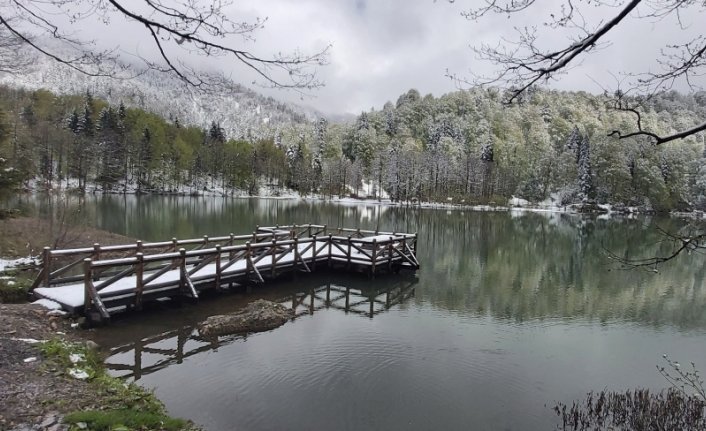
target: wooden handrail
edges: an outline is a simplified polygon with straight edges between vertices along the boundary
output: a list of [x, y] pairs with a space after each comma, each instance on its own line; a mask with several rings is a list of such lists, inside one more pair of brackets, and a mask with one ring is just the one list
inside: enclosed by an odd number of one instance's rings
[[[326, 225], [306, 224], [294, 226], [257, 227], [253, 234], [212, 237], [205, 236], [199, 239], [178, 240], [174, 238], [170, 241], [127, 244], [101, 247], [97, 242], [93, 247], [64, 250], [44, 249], [45, 262], [39, 276], [33, 286], [37, 287], [42, 283], [47, 286], [75, 281], [85, 277], [86, 268], [90, 267], [92, 289], [97, 292], [123, 278], [137, 273], [140, 266], [141, 291], [162, 275], [179, 266], [184, 268], [185, 283], [192, 284], [190, 277], [215, 260], [218, 271], [214, 282], [220, 286], [221, 273], [227, 274], [227, 269], [237, 262], [247, 260], [247, 266], [255, 266], [266, 258], [271, 259], [271, 272], [274, 277], [277, 272], [277, 263], [290, 253], [294, 252], [293, 265], [309, 271], [307, 260], [315, 266], [318, 259], [323, 256], [330, 264], [332, 259], [346, 262], [348, 267], [353, 263], [367, 263], [372, 265], [372, 274], [379, 263], [386, 263], [389, 270], [392, 266], [393, 261], [401, 260], [418, 269], [419, 264], [416, 258], [417, 234], [393, 233], [346, 228], [337, 228], [338, 235], [329, 234], [318, 237], [320, 233], [330, 231]], [[71, 256], [78, 254], [89, 255], [90, 259], [80, 259], [54, 271], [50, 271], [52, 258]], [[84, 276], [56, 277], [75, 267], [84, 262]], [[105, 259], [107, 253], [136, 250], [135, 256]], [[164, 248], [171, 251], [149, 254], [144, 251]], [[195, 250], [185, 250], [181, 245], [199, 244]], [[366, 233], [375, 233], [374, 237], [354, 237]], [[185, 290], [192, 290], [192, 286], [186, 285]], [[350, 234], [346, 237], [339, 234], [345, 232]], [[140, 306], [140, 300], [136, 300], [136, 307]], [[296, 233], [302, 233], [305, 237], [299, 237]], [[310, 257], [302, 257], [311, 251]], [[162, 286], [161, 282], [153, 286]], [[236, 243], [245, 240], [244, 244]], [[339, 251], [333, 254], [334, 248]], [[99, 281], [103, 277], [110, 277]]]

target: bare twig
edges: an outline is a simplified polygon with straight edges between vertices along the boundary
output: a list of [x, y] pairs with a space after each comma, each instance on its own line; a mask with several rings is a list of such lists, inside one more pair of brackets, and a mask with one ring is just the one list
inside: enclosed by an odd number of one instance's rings
[[[683, 20], [686, 15], [701, 16], [706, 12], [706, 3], [698, 0], [670, 0], [660, 1], [638, 0], [564, 0], [560, 5], [560, 10], [550, 14], [542, 27], [552, 30], [561, 29], [574, 31], [571, 42], [558, 49], [543, 49], [539, 39], [538, 26], [532, 24], [516, 29], [519, 38], [514, 41], [503, 39], [495, 45], [485, 44], [475, 49], [480, 59], [488, 62], [497, 67], [496, 72], [489, 76], [472, 75], [470, 80], [447, 71], [447, 75], [457, 82], [475, 85], [505, 85], [510, 86], [508, 102], [516, 101], [533, 86], [546, 82], [568, 71], [586, 56], [610, 41], [608, 37], [618, 27], [624, 24], [628, 17], [651, 20], [655, 25], [667, 26], [672, 32], [675, 19], [683, 31], [689, 27]], [[677, 81], [684, 82], [693, 90], [700, 88], [694, 78], [706, 76], [706, 36], [698, 35], [685, 42], [667, 44], [655, 60], [658, 68], [641, 73], [624, 75], [632, 80], [631, 84], [633, 90], [649, 97], [672, 88]], [[675, 133], [662, 135], [643, 129], [639, 110], [634, 106], [627, 106], [620, 97], [614, 108], [635, 115], [637, 123], [637, 131], [613, 130], [609, 135], [622, 139], [641, 136], [648, 138], [657, 145], [681, 139], [706, 131], [706, 120]], [[478, 20], [490, 14], [513, 16], [539, 7], [537, 0], [483, 0], [481, 6], [476, 6], [463, 14], [467, 19]], [[580, 3], [602, 7], [611, 14], [609, 19], [591, 25], [581, 12]]]
[[609, 258], [628, 268], [636, 268], [655, 267], [660, 264], [667, 262], [675, 258], [684, 252], [688, 253], [702, 249], [706, 249], [706, 233], [692, 233], [685, 235], [671, 233], [660, 227], [656, 227], [659, 234], [663, 236], [663, 241], [667, 241], [673, 245], [672, 249], [668, 254], [660, 256], [653, 256], [645, 258], [631, 258], [620, 256], [605, 248], [604, 251]]
[[[256, 19], [251, 22], [239, 22], [229, 19], [224, 10], [230, 3], [223, 0], [200, 1], [196, 0], [142, 0], [130, 2], [122, 0], [88, 0], [80, 2], [65, 0], [8, 0], [0, 4], [0, 27], [23, 45], [45, 56], [87, 75], [118, 77], [125, 68], [114, 55], [117, 50], [97, 51], [93, 49], [94, 41], [84, 40], [61, 30], [57, 23], [59, 14], [68, 17], [73, 24], [92, 18], [109, 25], [116, 17], [142, 25], [157, 51], [157, 60], [141, 57], [148, 68], [175, 76], [187, 85], [205, 91], [223, 91], [226, 80], [223, 76], [195, 69], [179, 59], [176, 50], [206, 57], [229, 57], [255, 73], [260, 79], [259, 85], [299, 90], [313, 89], [323, 85], [316, 73], [318, 67], [327, 64], [330, 45], [309, 55], [296, 51], [290, 54], [278, 54], [271, 56], [261, 56], [236, 46], [230, 38], [236, 35], [246, 41], [253, 41], [255, 32], [263, 28], [266, 19]], [[77, 54], [75, 59], [38, 41], [49, 38], [71, 47]], [[5, 57], [0, 48], [0, 63], [5, 63]]]

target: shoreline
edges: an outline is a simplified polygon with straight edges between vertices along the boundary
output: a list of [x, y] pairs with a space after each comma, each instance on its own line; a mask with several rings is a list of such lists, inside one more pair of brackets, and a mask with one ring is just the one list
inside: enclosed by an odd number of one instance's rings
[[[190, 430], [199, 429], [191, 422], [170, 417], [163, 405], [152, 392], [133, 383], [127, 384], [121, 379], [108, 375], [98, 345], [91, 339], [90, 330], [80, 328], [81, 319], [51, 308], [45, 301], [30, 303], [27, 289], [33, 280], [36, 268], [4, 267], [9, 263], [18, 262], [32, 264], [29, 258], [8, 259], [8, 250], [4, 247], [0, 252], [4, 256], [0, 261], [0, 404], [0, 429], [18, 431], [55, 431], [84, 428], [112, 421], [113, 426], [124, 425], [131, 429], [155, 429]], [[45, 220], [24, 218], [2, 220], [3, 245], [43, 240]], [[69, 232], [74, 241], [89, 244], [97, 240], [109, 243], [125, 242], [126, 237], [91, 228], [80, 228]]]
[[25, 303], [21, 304], [0, 304], [0, 323], [3, 329], [0, 335], [0, 405], [4, 406], [0, 413], [0, 429], [16, 431], [66, 431], [72, 429], [92, 429], [107, 421], [112, 421], [114, 426], [121, 424], [132, 429], [151, 429], [194, 430], [198, 428], [190, 421], [169, 417], [164, 406], [152, 392], [139, 386], [108, 375], [98, 345], [91, 341], [86, 330], [79, 328], [78, 322], [37, 304]]
[[523, 199], [514, 197], [508, 199], [508, 204], [474, 204], [463, 201], [456, 203], [451, 202], [413, 201], [393, 201], [389, 198], [331, 197], [317, 194], [301, 195], [297, 192], [289, 190], [282, 194], [271, 192], [249, 195], [240, 190], [233, 189], [236, 193], [225, 193], [219, 189], [203, 190], [195, 192], [173, 191], [144, 191], [138, 192], [134, 190], [125, 192], [105, 190], [94, 186], [84, 191], [73, 188], [44, 189], [26, 188], [17, 191], [23, 194], [85, 195], [146, 196], [237, 199], [290, 200], [330, 203], [345, 205], [366, 205], [396, 208], [452, 210], [483, 212], [516, 212], [553, 213], [577, 215], [613, 216], [662, 215], [699, 220], [706, 219], [706, 211], [696, 209], [685, 211], [673, 210], [665, 211], [642, 207], [599, 203], [584, 204], [576, 203], [561, 206], [547, 200], [540, 203], [531, 203]]

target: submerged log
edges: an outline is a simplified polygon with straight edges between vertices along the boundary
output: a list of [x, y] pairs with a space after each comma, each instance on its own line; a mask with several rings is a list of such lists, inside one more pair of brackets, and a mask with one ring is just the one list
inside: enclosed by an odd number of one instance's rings
[[294, 315], [292, 310], [282, 305], [269, 301], [260, 299], [248, 304], [244, 309], [232, 314], [211, 316], [199, 325], [199, 335], [206, 337], [231, 334], [265, 331], [276, 328], [284, 324]]

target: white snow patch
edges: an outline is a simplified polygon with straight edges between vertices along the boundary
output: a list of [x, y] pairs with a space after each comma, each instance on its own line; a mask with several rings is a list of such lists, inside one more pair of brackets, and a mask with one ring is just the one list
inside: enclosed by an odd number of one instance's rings
[[37, 357], [28, 357], [23, 360], [24, 363], [29, 363], [37, 361]]
[[52, 310], [47, 313], [48, 316], [60, 316], [58, 317], [66, 316], [68, 313], [62, 310]]
[[37, 344], [43, 342], [40, 340], [38, 340], [30, 338], [11, 338], [11, 340], [15, 341], [19, 341], [24, 342], [30, 344]]
[[85, 370], [77, 368], [73, 368], [69, 370], [69, 375], [77, 379], [81, 380], [85, 380], [89, 378], [88, 374]]
[[41, 305], [42, 306], [50, 310], [56, 311], [57, 310], [61, 310], [61, 307], [62, 308], [60, 304], [54, 301], [47, 299], [43, 298], [33, 302], [33, 304]]
[[69, 360], [70, 360], [72, 364], [77, 364], [85, 361], [86, 360], [85, 355], [81, 354], [73, 353], [69, 355]]
[[29, 266], [35, 265], [38, 259], [39, 258], [30, 256], [28, 257], [13, 259], [0, 259], [0, 271], [4, 271], [5, 269], [9, 269], [14, 267]]
[[528, 201], [524, 199], [513, 196], [508, 202], [508, 205], [514, 207], [522, 207], [529, 206], [529, 201]]

